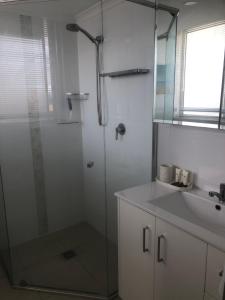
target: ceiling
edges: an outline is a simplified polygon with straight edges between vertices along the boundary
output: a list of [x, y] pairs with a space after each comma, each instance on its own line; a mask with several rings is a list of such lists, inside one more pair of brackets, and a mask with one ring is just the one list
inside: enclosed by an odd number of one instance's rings
[[18, 1], [10, 0], [0, 0], [0, 12], [14, 13], [18, 14], [24, 14], [32, 16], [50, 17], [56, 19], [63, 19], [70, 18], [75, 15], [87, 9], [95, 4], [99, 2], [99, 0], [16, 0]]

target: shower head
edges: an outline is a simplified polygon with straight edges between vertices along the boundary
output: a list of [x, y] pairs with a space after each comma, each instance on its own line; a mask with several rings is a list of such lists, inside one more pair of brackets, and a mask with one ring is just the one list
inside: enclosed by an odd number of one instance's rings
[[80, 31], [80, 27], [76, 24], [67, 24], [66, 27], [67, 30], [73, 32], [79, 32]]
[[96, 45], [99, 45], [99, 43], [103, 42], [103, 37], [99, 37], [95, 38], [88, 32], [77, 24], [67, 24], [66, 27], [66, 29], [72, 32], [79, 32], [79, 31], [83, 33], [89, 40]]
[[[101, 65], [100, 60], [101, 62], [100, 44], [104, 43], [104, 39], [103, 35], [97, 36], [96, 38], [94, 37], [88, 32], [77, 24], [75, 23], [71, 23], [73, 24], [67, 24], [66, 27], [67, 30], [73, 32], [82, 32], [91, 42], [95, 44], [96, 48], [96, 68], [97, 96], [97, 103], [98, 121], [100, 126], [103, 126], [102, 115], [101, 106], [102, 108], [101, 91], [101, 82], [100, 78], [101, 70]], [[72, 99], [68, 98], [68, 102], [69, 110], [72, 111], [72, 105], [71, 100]]]

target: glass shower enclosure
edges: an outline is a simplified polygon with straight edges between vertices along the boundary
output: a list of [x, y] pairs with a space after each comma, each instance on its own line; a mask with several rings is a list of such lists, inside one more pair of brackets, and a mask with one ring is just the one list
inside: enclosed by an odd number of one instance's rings
[[[141, 1], [123, 1], [115, 5], [114, 1], [82, 0], [28, 1], [10, 1], [0, 4], [0, 205], [0, 257], [12, 285], [18, 288], [31, 288], [65, 294], [88, 296], [103, 299], [112, 298], [117, 292], [117, 211], [115, 192], [135, 185], [144, 184], [151, 180], [152, 121], [153, 83], [154, 54], [154, 34], [154, 9], [139, 3]], [[135, 68], [144, 68], [149, 70], [144, 76], [132, 76], [115, 79], [99, 74], [115, 71], [121, 71]], [[126, 128], [126, 135], [116, 138], [116, 130], [122, 122]], [[130, 54], [126, 55], [128, 46]]]
[[[6, 229], [3, 233], [5, 237], [3, 249], [10, 248], [11, 266], [9, 273], [13, 285], [21, 287], [38, 287], [107, 296], [117, 291], [116, 285], [109, 292], [107, 279], [108, 265], [108, 249], [111, 245], [107, 238], [106, 227], [105, 196], [104, 128], [98, 126], [96, 109], [95, 64], [95, 46], [85, 40], [87, 50], [93, 58], [86, 75], [86, 81], [90, 83], [81, 91], [79, 86], [78, 33], [72, 33], [66, 29], [67, 22], [75, 22], [74, 16], [94, 5], [101, 9], [101, 1], [63, 1], [35, 2], [0, 6], [0, 58], [1, 78], [0, 115], [1, 171], [5, 203], [1, 202], [1, 208], [5, 207], [7, 213], [1, 217], [3, 223], [7, 217], [9, 244], [7, 246]], [[97, 141], [90, 150], [88, 139], [85, 135], [90, 126]], [[96, 35], [102, 34], [101, 13], [96, 25], [91, 31]], [[93, 119], [89, 118], [88, 123], [84, 120], [85, 112], [93, 102]], [[98, 161], [91, 162], [94, 151], [98, 151]], [[89, 181], [92, 172], [96, 173], [97, 182]]]

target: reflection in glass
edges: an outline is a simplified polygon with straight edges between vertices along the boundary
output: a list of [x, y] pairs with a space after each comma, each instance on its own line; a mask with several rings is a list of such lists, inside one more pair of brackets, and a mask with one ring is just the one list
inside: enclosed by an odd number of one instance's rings
[[154, 109], [154, 117], [155, 121], [161, 121], [165, 123], [172, 123], [173, 119], [174, 105], [175, 79], [176, 55], [176, 49], [177, 27], [177, 14], [172, 14], [168, 11], [162, 11], [158, 10], [158, 21], [159, 25], [157, 31], [157, 68], [156, 89], [156, 93]]
[[[225, 4], [223, 0], [196, 1], [188, 4], [175, 0], [170, 0], [166, 1], [162, 0], [158, 6], [157, 17], [158, 38], [157, 43], [157, 61], [158, 65], [157, 84], [157, 93], [155, 101], [155, 121], [184, 125], [197, 126], [202, 127], [205, 123], [205, 127], [218, 128], [220, 119], [220, 113], [222, 84], [224, 60], [225, 42], [225, 25], [224, 14]], [[166, 47], [163, 41], [163, 33], [173, 17], [160, 10], [160, 4], [165, 5], [169, 5], [178, 10], [176, 37], [175, 60], [175, 83], [174, 80], [174, 72], [166, 73], [165, 60], [162, 58], [165, 57]], [[172, 93], [167, 98], [165, 89], [167, 82], [170, 87], [173, 81], [175, 86], [173, 98], [171, 97]], [[169, 111], [172, 115], [166, 113], [168, 108], [174, 106], [174, 112]]]

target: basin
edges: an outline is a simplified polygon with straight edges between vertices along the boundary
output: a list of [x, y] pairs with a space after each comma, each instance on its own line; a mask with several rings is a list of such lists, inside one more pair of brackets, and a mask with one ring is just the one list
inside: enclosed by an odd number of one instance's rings
[[189, 192], [178, 192], [154, 200], [150, 202], [153, 205], [167, 212], [168, 212], [197, 225], [200, 225], [207, 228], [221, 231], [225, 231], [225, 205], [218, 202], [210, 198], [205, 198], [193, 193]]

